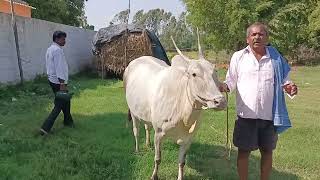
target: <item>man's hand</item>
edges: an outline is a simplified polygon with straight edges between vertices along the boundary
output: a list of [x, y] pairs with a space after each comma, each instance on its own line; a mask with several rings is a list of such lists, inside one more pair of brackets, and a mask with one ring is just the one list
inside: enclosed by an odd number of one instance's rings
[[62, 83], [60, 85], [60, 91], [67, 91], [67, 89], [66, 84]]
[[291, 82], [292, 83], [290, 83], [283, 85], [283, 88], [285, 91], [287, 93], [291, 96], [293, 96], [297, 94], [298, 93], [298, 89], [296, 85], [295, 84]]
[[230, 91], [226, 83], [220, 83], [219, 90], [221, 92], [230, 92]]

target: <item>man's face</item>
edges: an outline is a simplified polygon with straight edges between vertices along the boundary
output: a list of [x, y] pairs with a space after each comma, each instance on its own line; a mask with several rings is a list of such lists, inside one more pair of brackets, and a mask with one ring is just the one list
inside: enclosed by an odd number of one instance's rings
[[57, 38], [56, 41], [56, 43], [60, 45], [60, 46], [64, 46], [66, 42], [65, 39], [65, 37], [60, 37], [62, 38]]
[[247, 38], [247, 42], [251, 48], [256, 49], [265, 48], [268, 42], [268, 36], [265, 31], [261, 26], [255, 26], [250, 29], [250, 33], [248, 37]]

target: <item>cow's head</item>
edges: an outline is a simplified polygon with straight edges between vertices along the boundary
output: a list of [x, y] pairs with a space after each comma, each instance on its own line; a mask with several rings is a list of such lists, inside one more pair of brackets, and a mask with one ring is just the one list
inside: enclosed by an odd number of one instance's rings
[[227, 106], [226, 100], [219, 90], [218, 86], [220, 85], [215, 68], [215, 65], [206, 60], [203, 55], [199, 39], [199, 35], [198, 34], [199, 56], [199, 60], [191, 59], [182, 54], [182, 53], [176, 45], [172, 37], [172, 40], [176, 49], [179, 54], [172, 59], [172, 65], [184, 70], [188, 78], [188, 83], [187, 88], [189, 88], [190, 96], [192, 97], [188, 97], [194, 102], [201, 103], [203, 108], [223, 109]]

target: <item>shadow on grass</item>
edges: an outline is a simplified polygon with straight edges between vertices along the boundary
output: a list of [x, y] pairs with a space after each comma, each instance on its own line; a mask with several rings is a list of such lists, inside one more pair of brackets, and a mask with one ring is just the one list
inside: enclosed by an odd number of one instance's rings
[[[230, 180], [238, 180], [237, 171], [236, 161], [237, 155], [237, 151], [233, 150], [231, 151], [231, 155], [230, 160], [227, 160], [224, 155], [225, 155], [225, 147], [221, 146], [193, 143], [191, 147], [187, 156], [187, 163], [191, 168], [196, 170], [200, 175], [198, 176], [186, 176], [186, 179], [192, 180], [195, 179], [201, 179]], [[255, 180], [260, 178], [259, 174], [260, 172], [260, 158], [251, 155], [249, 162], [249, 179]], [[278, 171], [276, 169], [272, 169], [272, 173], [270, 179], [285, 180], [295, 180], [299, 178], [296, 175]]]

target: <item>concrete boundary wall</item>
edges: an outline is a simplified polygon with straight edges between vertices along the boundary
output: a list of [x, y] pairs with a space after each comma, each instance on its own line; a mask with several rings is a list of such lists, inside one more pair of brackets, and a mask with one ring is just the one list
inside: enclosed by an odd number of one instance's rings
[[[59, 24], [42, 20], [21, 17], [17, 17], [16, 20], [18, 32], [20, 51], [24, 76], [24, 80], [32, 80], [37, 74], [46, 74], [45, 63], [45, 55], [47, 48], [52, 44], [52, 35], [54, 31], [59, 30], [65, 31], [67, 33], [66, 44], [63, 49], [69, 66], [69, 73], [74, 74], [91, 65], [94, 57], [91, 51], [92, 40], [95, 33], [95, 31]], [[0, 83], [17, 83], [20, 79], [14, 36], [11, 23], [11, 14], [0, 13]]]

